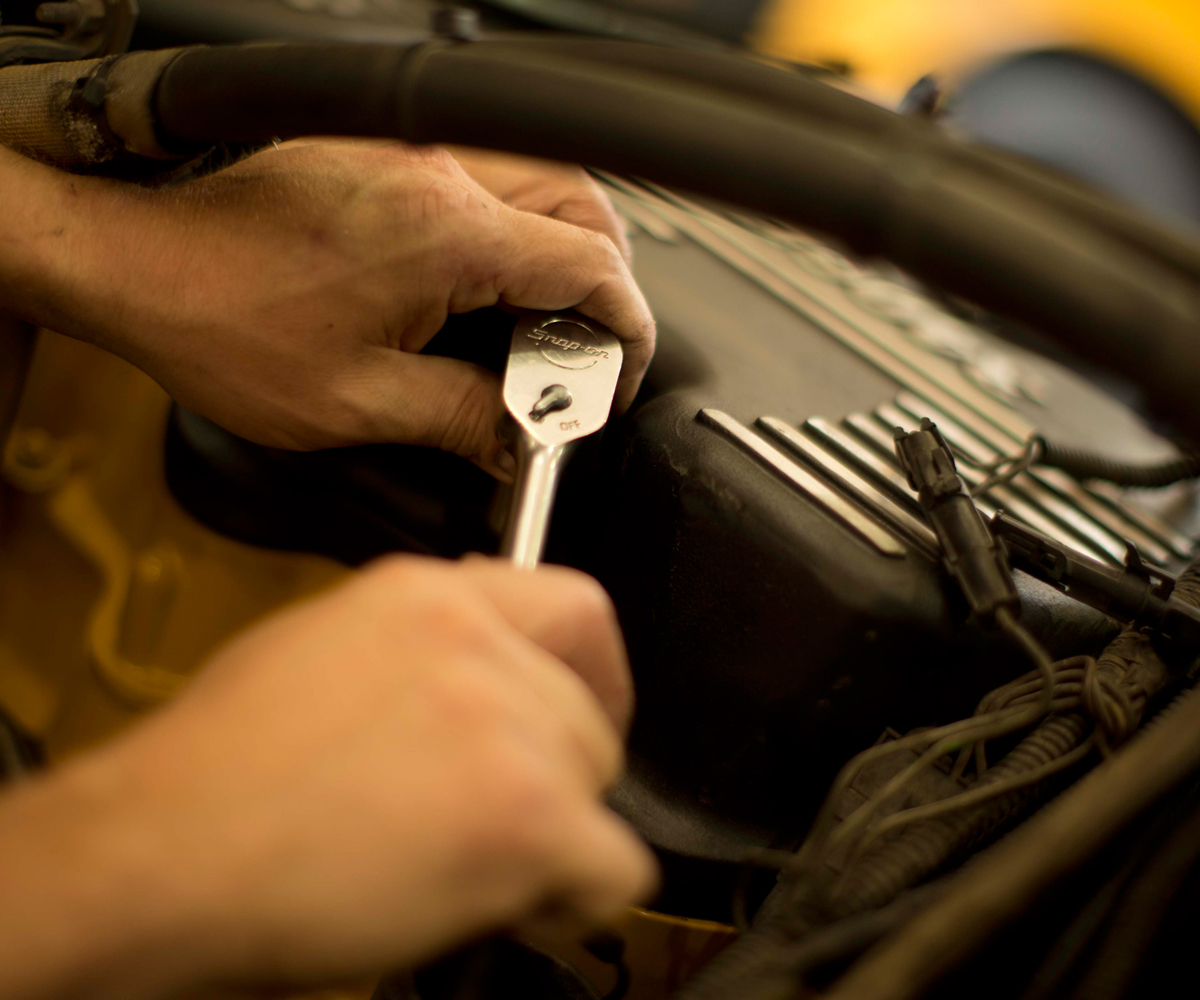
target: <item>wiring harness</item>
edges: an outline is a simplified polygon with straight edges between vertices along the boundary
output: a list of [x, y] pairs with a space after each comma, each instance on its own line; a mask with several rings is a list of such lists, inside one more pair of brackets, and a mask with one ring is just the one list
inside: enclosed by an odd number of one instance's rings
[[1180, 458], [1149, 465], [1140, 465], [1122, 462], [1088, 452], [1051, 443], [1039, 438], [1035, 448], [1038, 453], [1033, 461], [1058, 468], [1081, 480], [1101, 479], [1124, 487], [1161, 488], [1183, 481], [1200, 477], [1200, 454], [1187, 454]]
[[[931, 422], [924, 419], [916, 432], [896, 431], [897, 453], [942, 543], [948, 572], [958, 581], [980, 626], [995, 628], [1035, 668], [983, 697], [972, 718], [887, 740], [858, 754], [840, 771], [803, 844], [795, 853], [769, 852], [754, 860], [780, 868], [780, 879], [746, 934], [685, 986], [675, 1000], [784, 1000], [812, 988], [826, 975], [952, 894], [954, 878], [938, 876], [1025, 818], [1089, 765], [1108, 760], [1137, 732], [1155, 698], [1178, 679], [1180, 659], [1163, 660], [1148, 630], [1130, 624], [1096, 657], [1081, 655], [1054, 662], [1018, 621], [1019, 605], [1005, 554], [972, 504], [948, 447]], [[1194, 612], [1200, 607], [1200, 560], [1179, 579], [1171, 598]], [[843, 994], [848, 997], [919, 996], [919, 991], [891, 994], [886, 980], [873, 976], [869, 985]], [[1144, 600], [1118, 610], [1132, 623], [1144, 607]], [[997, 763], [989, 763], [989, 745], [1009, 744]]]

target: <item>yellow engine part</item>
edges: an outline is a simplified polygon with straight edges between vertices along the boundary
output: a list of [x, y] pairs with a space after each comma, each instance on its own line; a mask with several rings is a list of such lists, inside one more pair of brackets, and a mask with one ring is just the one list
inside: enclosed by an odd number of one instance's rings
[[141, 711], [174, 694], [219, 642], [279, 605], [316, 592], [348, 572], [328, 558], [265, 551], [223, 538], [196, 523], [171, 499], [162, 474], [162, 445], [169, 402], [165, 393], [141, 371], [98, 349], [44, 330], [39, 337], [22, 401], [4, 453], [4, 516], [0, 528], [0, 703], [22, 726], [42, 741], [53, 759], [105, 738]]
[[764, 53], [784, 59], [848, 66], [856, 81], [892, 103], [926, 72], [950, 79], [1003, 54], [1047, 47], [1067, 47], [1088, 51], [1126, 66], [1167, 93], [1197, 121], [1200, 117], [1200, 5], [1191, 0], [902, 0], [773, 0], [765, 6], [752, 41]]
[[[270, 551], [232, 541], [198, 524], [171, 498], [163, 476], [163, 441], [170, 399], [142, 372], [102, 350], [41, 330], [13, 430], [4, 449], [0, 495], [0, 704], [22, 727], [42, 741], [52, 762], [102, 741], [178, 691], [219, 643], [265, 614], [335, 583], [351, 571], [323, 557]], [[629, 1000], [662, 1000], [735, 936], [731, 927], [632, 909], [620, 924], [633, 977]], [[565, 954], [604, 990], [613, 973], [580, 947]], [[369, 1000], [374, 985], [307, 994], [304, 1000]]]

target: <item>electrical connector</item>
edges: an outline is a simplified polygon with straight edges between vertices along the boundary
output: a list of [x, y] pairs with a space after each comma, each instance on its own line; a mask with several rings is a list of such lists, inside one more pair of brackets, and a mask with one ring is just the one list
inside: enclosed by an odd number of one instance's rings
[[897, 427], [894, 434], [896, 453], [904, 472], [940, 542], [946, 569], [958, 583], [974, 616], [984, 626], [994, 625], [997, 612], [1002, 608], [1018, 615], [1020, 604], [1004, 549], [998, 545], [971, 498], [965, 483], [959, 475], [953, 454], [933, 422], [923, 417], [918, 430], [909, 432]]

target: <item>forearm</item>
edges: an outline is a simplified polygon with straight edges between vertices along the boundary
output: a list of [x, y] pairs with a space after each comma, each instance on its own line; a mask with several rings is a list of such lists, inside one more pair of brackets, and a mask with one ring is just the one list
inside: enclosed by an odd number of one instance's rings
[[204, 938], [195, 915], [199, 910], [195, 890], [186, 890], [187, 858], [170, 856], [169, 846], [132, 810], [126, 810], [118, 774], [90, 759], [48, 779], [37, 779], [0, 797], [0, 971], [0, 994], [9, 1000], [86, 997], [131, 999], [164, 996], [183, 982], [193, 981], [203, 964], [198, 954]]
[[0, 146], [0, 309], [36, 324], [86, 339], [95, 339], [96, 320], [108, 305], [120, 305], [125, 289], [126, 242], [139, 224], [144, 199], [137, 187], [103, 179], [72, 175], [33, 161]]
[[73, 215], [71, 201], [79, 198], [80, 188], [70, 176], [41, 165], [0, 146], [0, 304], [7, 310], [35, 322], [44, 321], [47, 304], [85, 236]]

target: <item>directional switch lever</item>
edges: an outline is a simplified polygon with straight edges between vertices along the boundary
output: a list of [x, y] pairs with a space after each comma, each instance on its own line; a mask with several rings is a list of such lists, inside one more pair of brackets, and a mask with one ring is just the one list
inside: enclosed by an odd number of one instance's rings
[[540, 422], [551, 413], [569, 408], [573, 402], [573, 398], [569, 390], [564, 385], [556, 384], [547, 387], [543, 392], [541, 397], [530, 412], [529, 416], [532, 420]]

